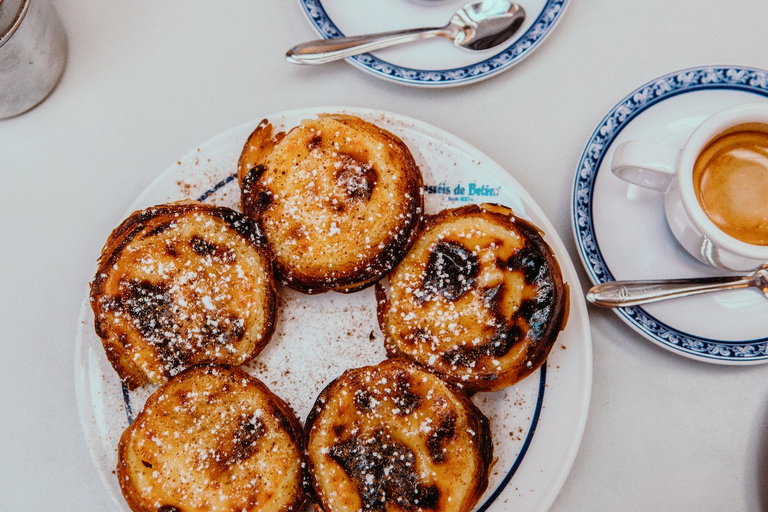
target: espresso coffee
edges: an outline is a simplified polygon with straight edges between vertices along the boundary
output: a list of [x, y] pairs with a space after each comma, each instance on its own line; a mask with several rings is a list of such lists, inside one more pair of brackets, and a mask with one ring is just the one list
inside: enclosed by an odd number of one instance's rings
[[706, 214], [722, 231], [739, 240], [753, 245], [768, 245], [768, 124], [750, 123], [734, 127], [714, 138], [698, 156], [693, 171], [693, 185], [699, 203]]

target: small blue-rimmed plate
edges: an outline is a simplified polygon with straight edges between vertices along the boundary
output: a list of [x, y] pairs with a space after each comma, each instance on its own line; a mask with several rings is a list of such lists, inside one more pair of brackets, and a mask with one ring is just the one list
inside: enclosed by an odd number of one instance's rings
[[[491, 77], [515, 65], [532, 53], [550, 33], [562, 16], [569, 0], [527, 0], [521, 4], [526, 12], [526, 19], [516, 37], [503, 45], [489, 50], [474, 51], [457, 48], [446, 38], [438, 38], [347, 58], [348, 62], [373, 75], [390, 81], [417, 86], [444, 87], [466, 84]], [[299, 0], [300, 6], [312, 25], [323, 38], [328, 38], [418, 27], [444, 26], [455, 11], [468, 0], [443, 0], [431, 2], [408, 0], [390, 0], [374, 2], [355, 0]]]
[[[687, 69], [667, 74], [644, 84], [620, 101], [602, 120], [590, 138], [580, 160], [573, 189], [572, 208], [573, 227], [580, 257], [593, 283], [627, 279], [661, 279], [717, 275], [721, 272], [696, 261], [677, 244], [665, 221], [662, 195], [624, 182], [610, 173], [610, 164], [615, 146], [626, 140], [640, 139], [681, 147], [694, 128], [710, 115], [726, 107], [741, 103], [768, 101], [768, 71], [747, 67], [710, 66]], [[744, 289], [660, 302], [639, 307], [620, 308], [615, 311], [628, 325], [653, 342], [678, 354], [706, 362], [725, 364], [754, 364], [768, 362], [768, 302], [760, 291]]]

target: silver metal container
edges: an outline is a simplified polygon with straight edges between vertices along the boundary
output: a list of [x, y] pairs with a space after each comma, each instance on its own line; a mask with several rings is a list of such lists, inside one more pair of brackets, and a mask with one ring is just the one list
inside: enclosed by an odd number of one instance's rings
[[0, 0], [0, 119], [12, 117], [30, 110], [49, 96], [59, 82], [66, 64], [68, 52], [66, 34], [58, 14], [48, 0]]

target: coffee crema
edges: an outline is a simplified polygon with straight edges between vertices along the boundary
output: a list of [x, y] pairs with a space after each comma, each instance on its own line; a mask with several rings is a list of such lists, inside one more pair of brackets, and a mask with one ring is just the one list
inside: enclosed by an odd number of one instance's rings
[[715, 137], [698, 156], [693, 171], [693, 185], [699, 204], [710, 220], [724, 232], [736, 239], [755, 245], [768, 245], [768, 124], [752, 123], [735, 126]]

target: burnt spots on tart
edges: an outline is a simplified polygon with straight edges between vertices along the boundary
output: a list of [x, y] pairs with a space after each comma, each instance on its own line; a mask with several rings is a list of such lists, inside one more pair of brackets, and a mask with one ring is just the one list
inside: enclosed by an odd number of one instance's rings
[[238, 162], [238, 176], [242, 193], [243, 211], [261, 225], [274, 259], [277, 277], [290, 287], [306, 293], [319, 293], [331, 290], [346, 292], [356, 291], [377, 281], [392, 269], [408, 251], [420, 226], [423, 209], [423, 178], [408, 147], [395, 135], [371, 123], [350, 115], [326, 114], [303, 122], [289, 131], [276, 133], [269, 121], [262, 121], [246, 142]]
[[133, 213], [111, 233], [101, 253], [96, 275], [91, 284], [90, 302], [95, 316], [95, 330], [102, 341], [108, 358], [124, 383], [131, 389], [148, 382], [159, 384], [190, 365], [207, 362], [240, 365], [255, 357], [269, 342], [276, 324], [276, 293], [270, 256], [264, 245], [257, 224], [234, 210], [191, 201], [182, 201], [153, 207]]
[[493, 451], [488, 421], [464, 393], [432, 372], [404, 359], [389, 359], [377, 365], [347, 370], [320, 393], [305, 423], [305, 437], [312, 492], [319, 507], [326, 512], [369, 511], [437, 511], [466, 512], [474, 506], [486, 488]]
[[175, 376], [149, 397], [142, 411], [122, 435], [118, 447], [117, 476], [123, 495], [134, 512], [161, 511], [252, 511], [285, 512], [302, 510], [305, 499], [305, 467], [301, 438], [301, 425], [288, 405], [256, 378], [239, 369], [223, 365], [197, 365]]
[[513, 384], [536, 370], [545, 360], [566, 319], [568, 307], [568, 291], [555, 257], [535, 226], [515, 216], [510, 209], [499, 205], [483, 204], [445, 210], [426, 219], [424, 231], [400, 265], [390, 274], [388, 295], [381, 286], [377, 287], [379, 322], [384, 333], [387, 352], [390, 357], [405, 357], [429, 367], [470, 392], [496, 390]]

